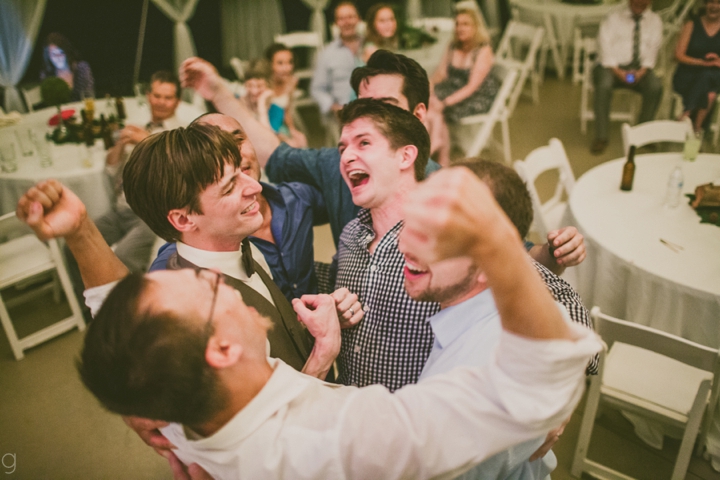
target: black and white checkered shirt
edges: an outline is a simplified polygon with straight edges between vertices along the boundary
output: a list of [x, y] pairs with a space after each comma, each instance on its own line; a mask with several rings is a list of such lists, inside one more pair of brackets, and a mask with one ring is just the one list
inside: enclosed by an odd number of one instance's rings
[[[580, 324], [592, 330], [593, 326], [591, 318], [578, 293], [564, 280], [536, 261], [532, 261], [533, 264], [556, 301], [565, 306], [572, 321]], [[597, 375], [599, 358], [596, 354], [591, 360], [586, 369], [586, 375]]]
[[371, 255], [367, 247], [375, 237], [372, 227], [372, 220], [369, 210], [361, 209], [357, 218], [346, 225], [340, 237], [338, 249], [338, 270], [336, 288], [345, 287], [357, 295], [365, 310], [365, 316], [358, 326], [342, 330], [342, 344], [340, 353], [337, 359], [340, 372], [338, 380], [341, 384], [363, 386], [380, 383], [392, 391], [417, 381], [433, 345], [433, 333], [426, 319], [439, 311], [439, 303], [417, 302], [409, 297], [404, 288], [404, 259], [398, 248], [398, 235], [402, 227], [402, 221], [395, 225], [380, 241]]

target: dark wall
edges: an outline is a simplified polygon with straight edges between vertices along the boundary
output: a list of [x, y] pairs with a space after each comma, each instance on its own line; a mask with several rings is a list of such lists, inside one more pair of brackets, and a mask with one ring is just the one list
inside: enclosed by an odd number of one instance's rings
[[[42, 52], [46, 37], [51, 31], [64, 34], [90, 65], [95, 77], [96, 95], [101, 97], [108, 93], [115, 95], [130, 95], [132, 91], [132, 81], [143, 0], [48, 0], [45, 14], [34, 50], [22, 83], [37, 83], [42, 64]], [[147, 81], [154, 71], [162, 69], [173, 70], [173, 23], [151, 1], [149, 5], [140, 75], [140, 81]], [[232, 75], [229, 71], [224, 70], [221, 64], [222, 33], [220, 28], [221, 0], [200, 0], [193, 18], [188, 22], [199, 56], [208, 60], [219, 68], [223, 74]], [[299, 0], [281, 0], [287, 31], [307, 30], [312, 12]], [[362, 17], [375, 0], [357, 0], [356, 4]], [[328, 25], [332, 24], [334, 7], [341, 0], [333, 0], [326, 11]]]
[[[58, 32], [64, 34], [92, 68], [95, 78], [97, 96], [102, 96], [106, 93], [130, 95], [132, 91], [132, 81], [143, 0], [49, 0], [33, 54], [22, 83], [36, 82], [42, 65], [42, 51], [48, 32]], [[173, 69], [173, 22], [150, 2], [148, 12], [140, 76], [140, 81], [147, 81], [154, 71], [162, 69]], [[199, 55], [218, 65], [221, 59], [221, 33], [219, 28], [220, 0], [200, 0], [194, 17], [188, 22]]]

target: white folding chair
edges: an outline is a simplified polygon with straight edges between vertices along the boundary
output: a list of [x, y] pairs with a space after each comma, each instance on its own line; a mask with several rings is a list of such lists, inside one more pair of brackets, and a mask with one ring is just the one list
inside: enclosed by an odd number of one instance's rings
[[[0, 290], [28, 281], [46, 273], [56, 271], [71, 310], [70, 316], [23, 338], [18, 337], [2, 296], [0, 296], [0, 320], [7, 336], [14, 356], [18, 361], [24, 357], [24, 351], [76, 327], [81, 331], [85, 329], [85, 324], [69, 278], [56, 240], [52, 239], [45, 243], [37, 239], [30, 229], [16, 218], [15, 213], [9, 213], [0, 217]], [[12, 303], [21, 303], [23, 299], [14, 299]]]
[[[583, 65], [581, 89], [580, 114], [580, 124], [582, 133], [587, 134], [587, 122], [595, 120], [594, 108], [592, 102], [592, 94], [594, 90], [593, 70], [595, 65], [595, 59], [597, 52], [597, 43], [595, 38], [582, 38], [580, 43], [581, 53], [583, 57]], [[615, 90], [613, 97], [613, 106], [621, 104], [627, 107], [623, 110], [612, 109], [610, 113], [610, 121], [621, 121], [635, 123], [637, 115], [637, 98], [640, 95], [630, 89], [620, 88]]]
[[509, 115], [509, 100], [518, 77], [518, 71], [514, 68], [509, 68], [501, 64], [496, 63], [493, 67], [492, 72], [502, 83], [490, 109], [487, 113], [460, 118], [459, 126], [479, 126], [474, 135], [466, 138], [470, 139], [468, 148], [464, 148], [467, 156], [478, 156], [491, 138], [496, 124], [500, 122], [502, 131], [502, 142], [505, 161], [509, 164], [512, 160], [511, 154], [508, 119]]
[[563, 79], [565, 75], [565, 69], [566, 49], [559, 43], [552, 16], [548, 13], [529, 3], [523, 3], [522, 6], [517, 5], [512, 10], [512, 14], [513, 20], [542, 27], [545, 31], [543, 42], [540, 51], [540, 58], [538, 64], [538, 71], [540, 75], [540, 82], [544, 79], [545, 71], [547, 64], [547, 55], [550, 51], [555, 68], [557, 72], [558, 78]]
[[635, 126], [631, 126], [626, 123], [622, 125], [622, 135], [624, 151], [626, 156], [631, 145], [639, 147], [654, 143], [666, 142], [679, 143], [684, 143], [688, 134], [692, 134], [693, 128], [689, 118], [687, 118], [681, 121], [665, 120], [658, 120], [639, 124]]
[[229, 62], [239, 82], [244, 82], [245, 78], [245, 71], [248, 65], [246, 64], [249, 62], [244, 61], [237, 57], [232, 57]]
[[497, 50], [495, 62], [518, 70], [519, 76], [509, 102], [508, 110], [511, 116], [528, 79], [531, 81], [531, 96], [534, 104], [539, 102], [539, 90], [540, 76], [536, 69], [536, 61], [538, 52], [544, 37], [544, 28], [511, 20], [507, 25]]
[[26, 88], [21, 87], [21, 89], [27, 108], [29, 112], [33, 112], [36, 105], [42, 102], [41, 91], [40, 86], [34, 86], [36, 87]]
[[[307, 31], [300, 31], [276, 35], [275, 42], [283, 44], [295, 52], [299, 49], [311, 50], [307, 59], [309, 63], [302, 68], [296, 68], [294, 74], [299, 80], [298, 90], [302, 91], [302, 95], [296, 98], [294, 102], [295, 107], [310, 105], [315, 105], [316, 103], [309, 94], [309, 80], [312, 78], [317, 55], [323, 48], [322, 38], [317, 32]], [[296, 52], [295, 57], [299, 58]]]
[[[534, 217], [534, 222], [538, 231], [542, 238], [546, 238], [549, 231], [559, 228], [567, 205], [567, 199], [574, 188], [575, 178], [562, 143], [556, 138], [552, 138], [547, 146], [543, 146], [535, 149], [526, 156], [524, 161], [518, 160], [514, 162], [514, 167], [521, 178], [525, 181], [533, 203]], [[557, 170], [558, 180], [553, 196], [544, 203], [541, 200], [535, 183], [540, 175], [550, 170]]]
[[655, 329], [602, 314], [596, 305], [591, 312], [595, 328], [610, 350], [601, 353], [599, 375], [592, 377], [571, 470], [572, 475], [579, 478], [584, 471], [597, 478], [631, 478], [586, 457], [598, 407], [601, 401], [606, 405], [681, 428], [684, 432], [671, 480], [684, 479], [698, 432], [700, 432], [696, 453], [700, 453], [704, 446], [704, 437], [717, 405], [720, 374], [720, 359], [717, 349], [710, 348]]
[[573, 31], [573, 46], [572, 69], [572, 81], [576, 84], [582, 82], [582, 73], [584, 57], [585, 54], [582, 40], [586, 38], [596, 38], [599, 31], [599, 26], [603, 17], [583, 17], [576, 18], [574, 23], [575, 27]]

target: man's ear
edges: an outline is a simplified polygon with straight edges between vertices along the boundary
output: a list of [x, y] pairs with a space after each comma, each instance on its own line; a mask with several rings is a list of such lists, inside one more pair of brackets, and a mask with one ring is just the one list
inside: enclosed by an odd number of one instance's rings
[[173, 209], [168, 213], [167, 218], [169, 222], [177, 231], [182, 232], [188, 232], [194, 230], [196, 227], [187, 210], [188, 209], [182, 208], [184, 209]]
[[481, 285], [483, 290], [487, 289], [488, 287], [488, 281], [485, 273], [484, 272], [480, 272], [477, 277], [478, 286], [479, 285]]
[[229, 367], [237, 363], [242, 356], [243, 350], [240, 344], [226, 339], [222, 339], [216, 335], [213, 335], [208, 342], [205, 354], [205, 358], [209, 366], [217, 369], [221, 369]]
[[418, 103], [412, 112], [414, 116], [416, 116], [420, 121], [424, 123], [426, 118], [427, 112], [427, 106], [423, 103]]
[[401, 148], [402, 157], [400, 166], [402, 170], [409, 168], [414, 168], [414, 163], [416, 159], [418, 154], [418, 148], [414, 145], [407, 145]]

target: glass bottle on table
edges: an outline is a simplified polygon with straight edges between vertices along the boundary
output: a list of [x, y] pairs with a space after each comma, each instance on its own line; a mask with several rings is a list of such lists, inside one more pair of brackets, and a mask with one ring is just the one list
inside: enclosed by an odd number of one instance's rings
[[126, 118], [126, 114], [124, 102], [123, 98], [121, 96], [117, 96], [115, 101], [116, 103], [117, 116], [120, 123], [122, 123]]
[[101, 135], [103, 139], [105, 148], [107, 150], [113, 147], [114, 145], [112, 130], [109, 125], [105, 118], [104, 114], [101, 114], [100, 120], [101, 126]]
[[621, 183], [620, 189], [624, 191], [628, 191], [632, 190], [633, 181], [634, 179], [635, 167], [634, 158], [636, 149], [636, 145], [631, 145], [628, 154], [627, 160], [623, 167]]

